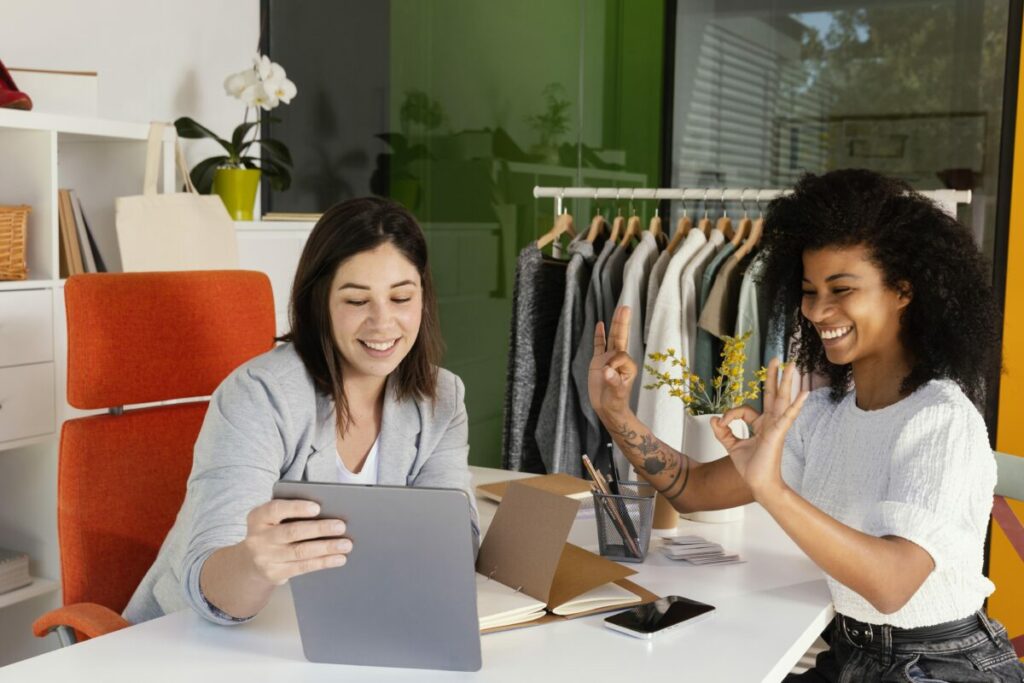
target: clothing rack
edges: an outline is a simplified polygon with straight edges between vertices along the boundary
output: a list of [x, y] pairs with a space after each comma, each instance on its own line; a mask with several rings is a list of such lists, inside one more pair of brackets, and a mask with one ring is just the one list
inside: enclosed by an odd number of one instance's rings
[[[783, 195], [792, 193], [791, 189], [727, 188], [658, 188], [560, 187], [535, 186], [533, 192], [535, 198], [555, 198], [555, 216], [561, 214], [563, 209], [563, 200], [567, 198], [593, 199], [694, 201], [722, 203], [729, 202], [766, 202]], [[948, 213], [955, 216], [957, 204], [971, 204], [972, 194], [971, 190], [944, 190], [923, 191], [919, 193], [937, 203]]]

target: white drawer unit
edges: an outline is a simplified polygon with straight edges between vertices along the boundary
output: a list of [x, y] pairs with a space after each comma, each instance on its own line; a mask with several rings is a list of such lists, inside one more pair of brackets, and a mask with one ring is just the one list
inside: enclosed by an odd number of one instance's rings
[[0, 292], [0, 368], [4, 367], [53, 361], [53, 330], [52, 291], [48, 289], [8, 291]]
[[54, 366], [53, 362], [0, 368], [0, 447], [4, 443], [53, 433], [55, 429], [55, 389]]

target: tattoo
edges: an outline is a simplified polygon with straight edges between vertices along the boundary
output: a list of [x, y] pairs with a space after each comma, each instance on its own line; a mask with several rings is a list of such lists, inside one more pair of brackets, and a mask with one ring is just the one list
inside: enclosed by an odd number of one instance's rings
[[[658, 489], [657, 487], [654, 487], [657, 492], [666, 495], [672, 488], [676, 483], [682, 473], [682, 469], [676, 467], [676, 473], [671, 482], [667, 486], [662, 489]], [[686, 469], [688, 473], [688, 463]], [[685, 488], [685, 481], [684, 486]]]
[[615, 432], [624, 448], [632, 451], [641, 462], [641, 467], [645, 473], [652, 476], [675, 469], [678, 471], [672, 485], [679, 477], [679, 458], [663, 451], [661, 442], [654, 437], [649, 431], [642, 436], [638, 435], [636, 431], [629, 429], [627, 423], [623, 423]]
[[667, 496], [668, 501], [671, 502], [680, 497], [687, 486], [690, 473], [690, 463], [687, 457], [685, 468], [686, 471], [681, 488], [676, 493], [671, 496]]

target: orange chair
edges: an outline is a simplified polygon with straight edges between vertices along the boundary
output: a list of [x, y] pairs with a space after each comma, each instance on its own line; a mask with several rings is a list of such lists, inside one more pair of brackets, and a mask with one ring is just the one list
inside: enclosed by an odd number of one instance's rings
[[230, 372], [245, 361], [274, 347], [275, 320], [271, 284], [263, 273], [236, 270], [159, 273], [92, 274], [69, 277], [65, 287], [68, 337], [68, 404], [81, 409], [108, 409], [108, 413], [68, 420], [63, 424], [60, 443], [58, 483], [58, 526], [64, 606], [39, 617], [32, 629], [40, 638], [56, 629], [63, 645], [112, 632], [130, 625], [119, 615], [153, 561], [183, 502], [194, 445], [209, 402], [205, 399], [124, 410], [124, 406], [209, 396]]

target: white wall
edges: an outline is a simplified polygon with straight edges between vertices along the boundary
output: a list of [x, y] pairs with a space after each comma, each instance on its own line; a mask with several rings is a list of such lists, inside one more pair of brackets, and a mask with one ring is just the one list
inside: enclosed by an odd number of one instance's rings
[[[132, 121], [172, 120], [183, 115], [191, 116], [224, 137], [242, 120], [244, 107], [224, 93], [222, 85], [226, 76], [247, 66], [257, 49], [259, 37], [259, 0], [4, 0], [0, 0], [0, 58], [7, 67], [98, 72], [98, 115], [103, 118]], [[207, 150], [193, 145], [185, 149], [191, 163], [203, 157]]]
[[[256, 50], [259, 36], [259, 0], [87, 0], [0, 0], [0, 59], [9, 67], [98, 72], [98, 115], [103, 118], [132, 121], [171, 120], [187, 114], [226, 137], [241, 120], [243, 107], [223, 93], [222, 83], [227, 74], [245, 68]], [[56, 479], [57, 441], [0, 453], [0, 545], [28, 551], [33, 557], [32, 572], [47, 578], [59, 579], [59, 557], [56, 532]], [[55, 647], [55, 636], [40, 642], [31, 635], [31, 622], [45, 611], [59, 605], [59, 596], [53, 594], [0, 610], [0, 666]], [[212, 143], [185, 145], [190, 165], [217, 149]], [[60, 342], [54, 352], [65, 353]]]

